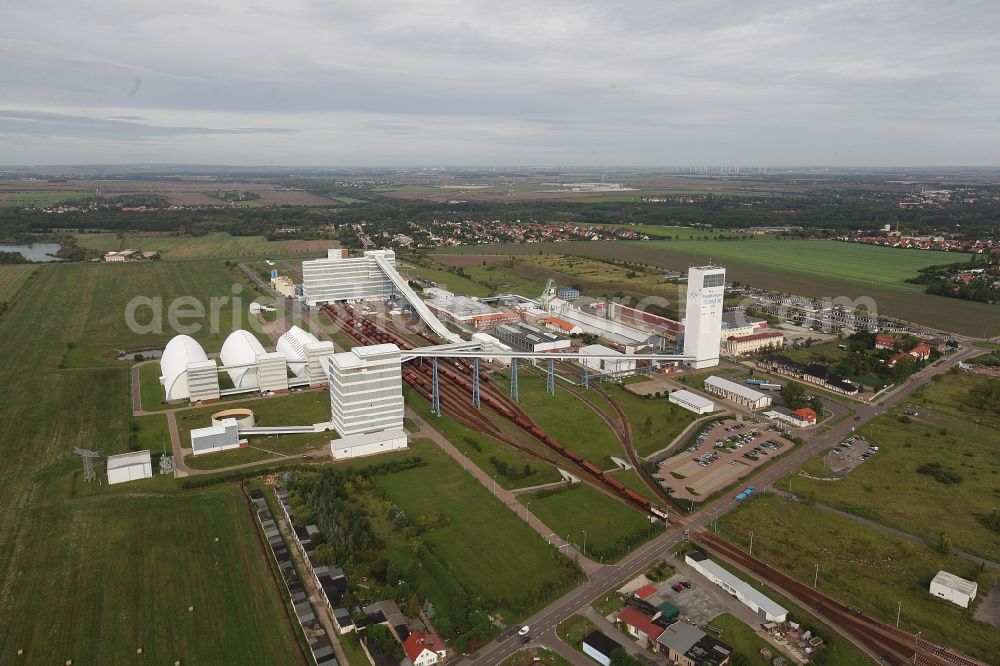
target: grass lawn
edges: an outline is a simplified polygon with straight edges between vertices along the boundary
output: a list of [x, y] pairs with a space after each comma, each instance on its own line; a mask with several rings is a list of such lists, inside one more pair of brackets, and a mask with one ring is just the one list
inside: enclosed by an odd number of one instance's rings
[[662, 505], [663, 503], [642, 481], [638, 474], [635, 470], [630, 470], [626, 471], [611, 472], [614, 477], [629, 489], [648, 499], [655, 504]]
[[585, 617], [578, 615], [574, 615], [569, 619], [560, 624], [557, 628], [557, 634], [563, 641], [579, 650], [582, 642], [584, 638], [598, 627]]
[[[0, 348], [7, 362], [0, 364], [0, 386], [9, 387], [0, 403], [0, 421], [13, 426], [0, 429], [0, 449], [5, 461], [0, 490], [12, 510], [0, 513], [0, 628], [1, 662], [15, 660], [14, 651], [22, 648], [29, 663], [128, 663], [141, 646], [145, 657], [157, 663], [214, 663], [221, 652], [242, 663], [283, 663], [298, 650], [295, 635], [285, 618], [280, 594], [269, 578], [263, 553], [258, 549], [242, 495], [231, 485], [196, 491], [180, 491], [175, 479], [161, 476], [120, 486], [83, 484], [80, 461], [69, 453], [74, 445], [94, 449], [105, 455], [121, 453], [138, 444], [159, 452], [165, 423], [162, 416], [145, 417], [131, 435], [127, 364], [113, 361], [91, 367], [59, 368], [70, 342], [97, 350], [124, 346], [136, 338], [124, 325], [123, 308], [132, 295], [168, 296], [177, 285], [162, 282], [158, 271], [146, 274], [132, 268], [83, 264], [42, 265], [0, 321]], [[127, 268], [134, 278], [132, 284], [105, 279], [108, 268]]]
[[988, 349], [986, 350], [1000, 349], [1000, 343], [990, 341], [982, 340], [977, 341], [973, 342], [973, 346], [980, 349]]
[[940, 328], [970, 335], [981, 335], [983, 330], [996, 322], [995, 305], [925, 294], [920, 286], [906, 283], [907, 278], [915, 277], [919, 268], [942, 263], [965, 261], [969, 256], [918, 250], [901, 250], [827, 240], [792, 240], [769, 237], [757, 237], [747, 241], [683, 240], [572, 242], [482, 246], [449, 248], [442, 252], [458, 254], [472, 251], [483, 254], [518, 255], [543, 253], [584, 255], [590, 257], [624, 259], [662, 269], [685, 270], [688, 266], [712, 260], [727, 265], [728, 278], [762, 288], [786, 290], [793, 284], [797, 294], [814, 297], [846, 296], [852, 299], [867, 296], [875, 300], [880, 314], [901, 317]]
[[983, 590], [991, 589], [1000, 573], [989, 569], [980, 572], [974, 563], [956, 556], [945, 556], [931, 549], [904, 539], [890, 536], [845, 518], [837, 517], [799, 503], [789, 502], [774, 495], [765, 494], [727, 514], [719, 521], [723, 536], [744, 549], [748, 547], [748, 531], [755, 532], [754, 551], [757, 557], [804, 582], [812, 582], [817, 562], [819, 566], [819, 588], [841, 601], [858, 607], [868, 614], [885, 622], [894, 624], [899, 600], [903, 605], [901, 628], [912, 632], [921, 631], [926, 639], [948, 645], [982, 659], [990, 659], [1000, 652], [1000, 634], [995, 627], [974, 621], [970, 611], [930, 596], [926, 590], [930, 580], [941, 569], [968, 579], [976, 579]]
[[458, 294], [479, 297], [490, 295], [490, 291], [487, 287], [467, 278], [455, 274], [446, 270], [442, 267], [417, 264], [401, 256], [396, 269], [412, 277], [419, 277], [437, 283], [438, 287]]
[[556, 585], [566, 568], [557, 561], [557, 552], [459, 465], [428, 440], [418, 440], [412, 443], [413, 452], [428, 462], [426, 466], [377, 477], [376, 482], [393, 501], [410, 516], [441, 514], [449, 523], [426, 534], [424, 540], [464, 589], [496, 605], [508, 600], [531, 606], [535, 605], [534, 595], [545, 584]]
[[[563, 445], [604, 470], [613, 466], [609, 456], [623, 457], [624, 453], [615, 435], [605, 422], [587, 406], [557, 384], [555, 396], [546, 394], [546, 380], [541, 376], [526, 372], [519, 372], [518, 381], [520, 396], [520, 406], [535, 420], [546, 433], [554, 437]], [[494, 374], [496, 383], [505, 393], [509, 393], [509, 380]], [[566, 418], [570, 413], [573, 418]]]
[[[515, 489], [545, 484], [558, 481], [562, 478], [556, 468], [507, 445], [487, 435], [468, 428], [443, 412], [441, 418], [434, 415], [428, 402], [409, 387], [403, 387], [406, 404], [417, 412], [427, 424], [442, 434], [457, 448], [468, 456], [474, 464], [491, 476], [497, 475], [497, 484], [506, 489]], [[500, 468], [505, 465], [510, 469], [519, 471], [521, 475], [515, 479], [516, 473], [506, 475], [500, 474]], [[523, 475], [525, 465], [529, 465], [532, 471], [530, 475]]]
[[641, 398], [619, 386], [611, 384], [604, 384], [605, 389], [609, 394], [625, 411], [631, 424], [634, 444], [637, 452], [640, 456], [647, 456], [669, 445], [698, 415], [670, 402], [665, 398]]
[[[761, 648], [766, 648], [775, 656], [781, 655], [785, 656], [781, 651], [758, 635], [753, 629], [728, 613], [724, 613], [711, 621], [708, 625], [721, 631], [717, 638], [733, 648], [734, 652], [741, 654], [746, 658], [748, 666], [769, 666], [771, 661], [763, 658], [759, 652]], [[713, 636], [715, 632], [710, 632]]]
[[[1000, 549], [1000, 533], [989, 530], [983, 521], [995, 507], [1000, 506], [1000, 460], [996, 455], [1000, 447], [1000, 419], [975, 410], [965, 404], [966, 395], [987, 380], [982, 375], [948, 374], [915, 392], [911, 397], [920, 415], [903, 424], [898, 417], [899, 409], [870, 421], [859, 431], [880, 449], [879, 453], [858, 467], [842, 480], [827, 482], [800, 477], [794, 472], [779, 485], [784, 488], [791, 479], [796, 494], [813, 493], [818, 501], [932, 540], [945, 532], [957, 547], [996, 559]], [[931, 476], [918, 473], [916, 468], [933, 462], [960, 475], [960, 483], [940, 483]], [[814, 457], [806, 469], [820, 476], [829, 476], [829, 471], [819, 467]]]
[[547, 666], [570, 666], [570, 663], [558, 654], [544, 648], [529, 648], [531, 649], [521, 650], [506, 660], [501, 662], [500, 666], [532, 666], [536, 665]]
[[91, 198], [91, 193], [79, 191], [32, 191], [28, 192], [8, 192], [5, 197], [0, 198], [0, 207], [46, 207], [53, 206], [65, 201]]
[[641, 512], [581, 482], [541, 497], [533, 493], [519, 495], [517, 500], [558, 535], [583, 550], [585, 529], [586, 533], [586, 554], [593, 559], [607, 563], [614, 562], [654, 536], [653, 527]]

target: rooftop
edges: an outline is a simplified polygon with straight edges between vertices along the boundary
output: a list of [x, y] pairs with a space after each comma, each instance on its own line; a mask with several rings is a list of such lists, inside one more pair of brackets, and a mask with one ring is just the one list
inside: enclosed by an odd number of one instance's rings
[[107, 469], [110, 470], [123, 467], [140, 464], [151, 464], [151, 456], [149, 450], [138, 451], [109, 456], [107, 458]]
[[586, 636], [583, 642], [606, 656], [610, 656], [613, 651], [621, 647], [621, 645], [599, 631], [595, 630]]
[[618, 621], [631, 626], [643, 633], [651, 640], [655, 640], [663, 632], [663, 628], [654, 624], [651, 618], [632, 607], [627, 607], [618, 614]]
[[975, 595], [978, 587], [977, 583], [964, 579], [945, 571], [941, 570], [933, 578], [932, 583], [943, 586], [960, 593], [969, 596]]
[[476, 299], [465, 296], [454, 296], [449, 298], [436, 298], [428, 300], [424, 303], [429, 307], [441, 311], [447, 312], [457, 317], [469, 317], [497, 313], [496, 309]]
[[702, 396], [685, 389], [681, 389], [671, 393], [670, 397], [677, 399], [700, 408], [714, 407], [714, 402]]
[[667, 647], [671, 650], [678, 653], [683, 654], [689, 650], [706, 634], [694, 626], [681, 621], [673, 624], [666, 628], [656, 639], [658, 643]]
[[749, 388], [741, 384], [736, 383], [724, 378], [712, 375], [705, 380], [705, 386], [714, 386], [752, 401], [758, 401], [762, 398], [766, 397], [764, 394]]

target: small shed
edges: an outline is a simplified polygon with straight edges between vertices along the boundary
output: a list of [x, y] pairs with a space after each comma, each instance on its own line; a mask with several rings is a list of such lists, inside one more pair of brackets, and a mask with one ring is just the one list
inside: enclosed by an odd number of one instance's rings
[[672, 620], [679, 617], [680, 612], [678, 607], [669, 602], [665, 601], [657, 606], [663, 620]]
[[942, 570], [938, 572], [931, 582], [928, 591], [933, 595], [949, 601], [965, 608], [975, 599], [977, 594], [978, 584]]

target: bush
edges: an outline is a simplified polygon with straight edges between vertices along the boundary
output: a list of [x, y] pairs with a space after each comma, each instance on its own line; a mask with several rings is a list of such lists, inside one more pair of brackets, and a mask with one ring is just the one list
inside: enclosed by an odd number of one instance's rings
[[917, 468], [917, 472], [931, 477], [943, 484], [957, 484], [963, 481], [963, 477], [958, 473], [944, 468], [940, 463], [933, 462], [921, 465]]

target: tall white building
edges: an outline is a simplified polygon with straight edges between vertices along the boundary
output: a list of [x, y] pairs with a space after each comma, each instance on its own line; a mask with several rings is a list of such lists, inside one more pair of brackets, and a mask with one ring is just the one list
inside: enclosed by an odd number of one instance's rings
[[395, 263], [395, 253], [391, 250], [373, 250], [365, 251], [363, 256], [351, 258], [344, 249], [329, 249], [327, 258], [302, 261], [303, 295], [307, 305], [314, 306], [320, 304], [359, 300], [387, 300], [396, 291], [392, 281], [377, 264], [376, 257], [380, 257], [394, 267]]
[[331, 421], [342, 438], [376, 431], [402, 429], [404, 414], [401, 369], [401, 356], [399, 348], [391, 343], [369, 346], [355, 347], [351, 351], [329, 355], [327, 359], [327, 368], [331, 401]]
[[689, 363], [695, 369], [717, 366], [719, 362], [723, 303], [725, 288], [725, 267], [702, 266], [689, 268], [687, 287], [686, 315], [684, 327], [684, 355], [695, 357]]

